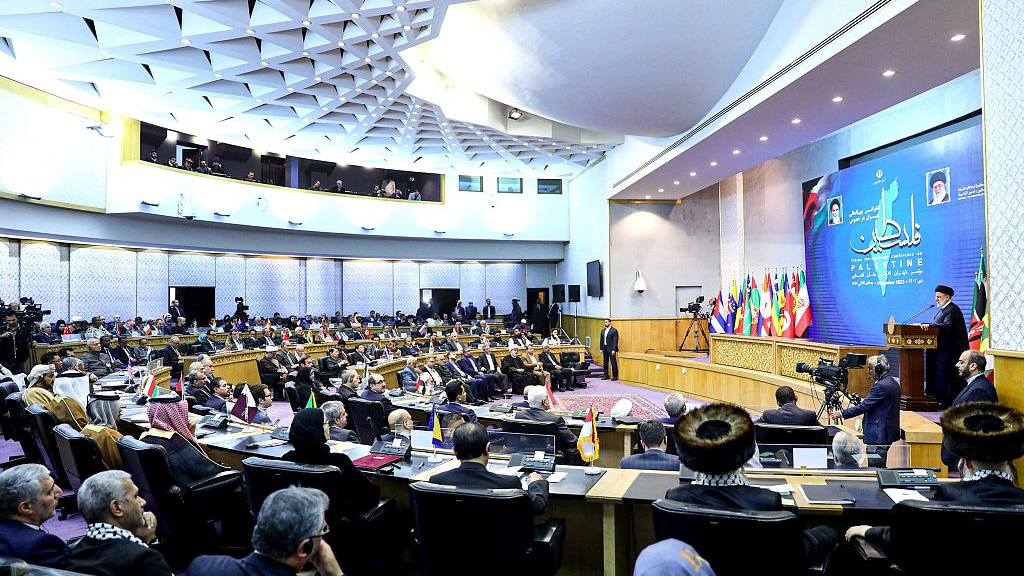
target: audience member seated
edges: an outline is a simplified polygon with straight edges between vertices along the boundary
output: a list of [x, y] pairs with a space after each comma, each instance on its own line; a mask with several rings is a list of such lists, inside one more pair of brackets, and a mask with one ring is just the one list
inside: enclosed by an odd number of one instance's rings
[[[1024, 413], [1004, 405], [991, 402], [968, 402], [951, 407], [942, 414], [940, 422], [943, 432], [943, 449], [959, 458], [958, 467], [961, 476], [959, 483], [941, 483], [931, 499], [980, 506], [1024, 506], [1024, 490], [1014, 485], [1016, 471], [1012, 461], [1024, 455]], [[886, 550], [890, 543], [889, 526], [869, 526], [859, 525], [847, 530], [845, 538], [862, 537]]]
[[81, 359], [84, 363], [85, 371], [96, 376], [97, 378], [101, 378], [111, 374], [114, 370], [112, 358], [108, 354], [102, 350], [99, 338], [90, 338], [87, 343], [88, 349], [82, 354]]
[[815, 412], [797, 407], [797, 397], [793, 389], [789, 386], [782, 386], [776, 389], [775, 396], [779, 408], [764, 411], [762, 415], [756, 422], [761, 423], [775, 425], [798, 426], [820, 426]]
[[158, 151], [154, 149], [150, 149], [148, 157], [143, 158], [144, 161], [152, 163], [159, 163]]
[[103, 326], [103, 316], [95, 316], [91, 318], [91, 323], [84, 333], [87, 339], [98, 339], [103, 336], [111, 336], [110, 332]]
[[116, 337], [113, 342], [113, 346], [109, 348], [109, 353], [113, 361], [113, 365], [124, 366], [129, 364], [140, 365], [139, 359], [135, 358], [132, 350], [128, 345], [125, 337]]
[[22, 399], [27, 406], [36, 405], [45, 406], [54, 401], [53, 387], [55, 379], [55, 372], [53, 366], [46, 364], [41, 364], [33, 367], [26, 378], [27, 388], [22, 395]]
[[503, 374], [485, 371], [477, 361], [477, 360], [465, 351], [455, 353], [458, 358], [456, 362], [458, 367], [472, 378], [484, 379], [485, 383], [484, 389], [492, 399], [498, 397], [507, 390], [507, 378]]
[[90, 400], [86, 408], [89, 424], [83, 427], [82, 433], [92, 438], [97, 444], [104, 464], [108, 470], [123, 469], [123, 464], [119, 449], [115, 442], [123, 436], [117, 429], [117, 423], [120, 417], [121, 409], [120, 400], [118, 394], [113, 392], [96, 392], [90, 396]]
[[41, 525], [55, 514], [58, 499], [63, 493], [44, 465], [30, 463], [12, 467], [0, 472], [0, 557], [11, 557], [21, 559], [30, 564], [48, 567], [63, 568], [70, 553], [69, 548], [62, 539], [42, 529]]
[[690, 546], [677, 539], [670, 538], [647, 546], [637, 557], [634, 568], [633, 576], [715, 576], [715, 572], [705, 559], [700, 556], [698, 552]]
[[[501, 475], [488, 471], [486, 467], [488, 461], [490, 444], [488, 432], [483, 426], [475, 422], [469, 422], [456, 428], [452, 434], [454, 452], [460, 464], [458, 468], [436, 474], [429, 479], [433, 483], [454, 486], [458, 488], [471, 489], [522, 489], [523, 485], [517, 476]], [[535, 515], [543, 514], [547, 510], [549, 493], [548, 481], [535, 472], [531, 472], [525, 479], [527, 483], [525, 488], [530, 497]]]
[[[670, 489], [666, 494], [666, 499], [716, 508], [759, 511], [771, 511], [782, 510], [781, 495], [769, 490], [748, 485], [742, 467], [754, 454], [756, 448], [753, 422], [745, 410], [735, 405], [720, 403], [714, 403], [695, 409], [680, 418], [675, 426], [677, 451], [683, 464], [697, 473], [693, 482]], [[809, 562], [814, 562], [831, 552], [838, 540], [838, 535], [828, 527], [820, 526], [804, 531], [805, 555]]]
[[467, 389], [467, 401], [473, 404], [480, 405], [497, 396], [497, 389], [491, 386], [489, 382], [483, 377], [472, 377], [459, 366], [456, 360], [458, 352], [450, 352], [440, 355], [445, 359], [439, 368], [439, 373], [449, 381], [456, 379], [460, 380]]
[[181, 352], [179, 349], [180, 339], [178, 336], [171, 336], [167, 344], [163, 350], [163, 365], [166, 367], [171, 367], [171, 378], [180, 378], [182, 373], [184, 364]]
[[149, 362], [153, 350], [149, 345], [149, 341], [145, 338], [140, 338], [138, 345], [133, 348], [133, 356], [141, 362]]
[[417, 390], [417, 382], [419, 381], [420, 373], [416, 366], [417, 366], [417, 359], [414, 357], [410, 357], [406, 359], [406, 366], [400, 371], [398, 375], [401, 387], [404, 390], [414, 392]]
[[287, 341], [282, 341], [279, 347], [276, 357], [280, 365], [286, 368], [289, 373], [297, 371], [300, 366], [298, 355], [290, 350], [290, 343]]
[[542, 346], [542, 352], [538, 358], [544, 371], [550, 373], [553, 384], [557, 387], [558, 391], [574, 391], [574, 384], [573, 371], [560, 365], [557, 359], [551, 351], [549, 343]]
[[343, 184], [343, 181], [339, 179], [336, 182], [334, 186], [328, 190], [336, 193], [346, 193], [346, 190]]
[[328, 351], [328, 355], [322, 360], [322, 365], [321, 372], [325, 378], [331, 379], [334, 378], [340, 378], [341, 374], [349, 365], [347, 357], [343, 354], [339, 348], [335, 347], [331, 347]]
[[88, 396], [92, 383], [97, 381], [97, 377], [84, 371], [84, 363], [80, 358], [69, 357], [62, 361], [62, 371], [56, 376], [54, 384], [54, 392], [59, 395], [74, 399], [79, 405], [84, 406], [88, 400]]
[[273, 403], [271, 392], [267, 386], [263, 384], [247, 384], [242, 383], [235, 385], [233, 394], [236, 399], [240, 399], [243, 392], [243, 387], [248, 386], [249, 392], [256, 404], [257, 412], [252, 423], [268, 425], [273, 424], [273, 420], [269, 416], [266, 411]]
[[[194, 347], [194, 353], [198, 354], [202, 353], [211, 354], [216, 352], [217, 348], [214, 342], [208, 338], [207, 333], [198, 333]], [[225, 344], [225, 350], [240, 350], [244, 349], [244, 345], [236, 330], [231, 333]]]
[[539, 378], [530, 371], [527, 370], [527, 366], [519, 355], [519, 349], [516, 347], [510, 347], [508, 355], [501, 360], [501, 370], [507, 377], [511, 385], [513, 393], [521, 393], [526, 386], [536, 386], [541, 384]]
[[835, 469], [860, 469], [863, 456], [863, 445], [857, 437], [845, 431], [840, 431], [833, 439], [832, 446], [832, 450]]
[[319, 575], [326, 576], [341, 576], [342, 571], [329, 544], [322, 538], [330, 531], [326, 519], [326, 512], [330, 503], [326, 494], [319, 490], [310, 488], [290, 487], [273, 493], [265, 499], [260, 509], [252, 536], [253, 552], [239, 559], [228, 556], [199, 556], [190, 564], [187, 576], [295, 576], [308, 564], [312, 564]]
[[664, 401], [664, 407], [668, 416], [663, 418], [658, 418], [658, 421], [667, 425], [674, 426], [680, 417], [685, 413], [686, 409], [685, 397], [680, 393], [676, 392], [668, 395]]
[[347, 429], [347, 412], [342, 402], [334, 400], [323, 403], [320, 407], [324, 413], [329, 425], [330, 440], [352, 442], [358, 441], [354, 431]]
[[383, 441], [389, 443], [397, 439], [401, 439], [404, 444], [412, 444], [412, 432], [414, 428], [414, 422], [409, 412], [403, 409], [397, 409], [388, 414], [388, 425], [391, 432], [381, 437]]
[[211, 460], [202, 449], [194, 435], [194, 426], [188, 419], [187, 405], [175, 394], [152, 397], [147, 406], [147, 414], [151, 428], [140, 436], [140, 440], [163, 447], [166, 452], [171, 471], [177, 485], [186, 488], [227, 470], [227, 468]]
[[560, 447], [564, 449], [575, 446], [578, 438], [568, 428], [563, 417], [550, 413], [550, 400], [546, 389], [542, 386], [533, 386], [530, 390], [527, 398], [530, 408], [516, 412], [515, 418], [543, 422], [556, 422], [559, 435], [558, 439]]
[[438, 407], [438, 411], [462, 414], [469, 422], [477, 422], [478, 418], [475, 412], [462, 404], [466, 401], [467, 396], [463, 381], [456, 379], [452, 379], [445, 387], [445, 392], [448, 402]]
[[221, 413], [228, 413], [227, 402], [231, 400], [231, 389], [227, 381], [221, 377], [217, 377], [212, 380], [211, 394], [205, 405]]
[[295, 414], [289, 430], [289, 440], [294, 448], [282, 456], [285, 460], [307, 464], [334, 465], [341, 471], [344, 488], [341, 492], [347, 497], [347, 502], [333, 502], [332, 507], [337, 506], [336, 511], [347, 516], [367, 510], [377, 505], [380, 497], [379, 489], [354, 466], [350, 458], [345, 454], [332, 452], [326, 442], [330, 437], [328, 422], [323, 411], [318, 408], [304, 408]]
[[128, 473], [120, 470], [110, 470], [95, 474], [84, 481], [76, 494], [79, 508], [88, 526], [85, 536], [73, 545], [67, 566], [68, 570], [96, 576], [165, 576], [171, 573], [168, 563], [160, 552], [149, 547], [148, 543], [155, 538], [157, 519], [153, 513], [144, 511], [145, 501]]
[[363, 391], [360, 397], [365, 400], [379, 402], [382, 404], [386, 416], [393, 412], [396, 408], [384, 393], [386, 389], [386, 384], [384, 378], [378, 374], [373, 373], [368, 376], [367, 389]]
[[619, 469], [657, 470], [678, 471], [680, 467], [679, 458], [666, 453], [667, 447], [667, 440], [665, 427], [662, 423], [652, 420], [639, 423], [637, 430], [644, 452], [623, 457], [620, 462]]
[[51, 324], [47, 322], [43, 322], [39, 324], [40, 331], [35, 334], [34, 341], [39, 344], [49, 345], [61, 343], [61, 337], [59, 334], [55, 334], [52, 330]]
[[189, 373], [186, 378], [187, 383], [185, 387], [185, 393], [195, 399], [197, 404], [201, 406], [206, 406], [210, 400], [212, 395], [209, 385], [210, 381], [201, 362], [194, 362], [190, 364]]

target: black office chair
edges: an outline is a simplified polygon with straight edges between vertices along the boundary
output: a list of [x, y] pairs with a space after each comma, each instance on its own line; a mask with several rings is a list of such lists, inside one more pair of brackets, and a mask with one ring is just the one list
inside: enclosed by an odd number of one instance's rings
[[[768, 567], [773, 574], [819, 574], [824, 572], [825, 563], [810, 567], [806, 565], [801, 524], [797, 516], [790, 511], [744, 511], [710, 508], [663, 499], [653, 502], [653, 518], [656, 541], [674, 538], [690, 544], [711, 566], [718, 576], [744, 575], [765, 573]], [[736, 548], [742, 542], [741, 549]]]
[[505, 443], [509, 452], [527, 454], [532, 454], [536, 451], [548, 451], [550, 439], [554, 436], [555, 444], [555, 455], [556, 463], [571, 463], [566, 461], [566, 447], [560, 445], [557, 422], [545, 422], [521, 419], [511, 419], [502, 421], [502, 429], [505, 433]]
[[787, 465], [787, 460], [792, 463], [792, 450], [794, 446], [800, 447], [809, 446], [825, 447], [830, 446], [828, 439], [828, 430], [822, 426], [795, 426], [755, 423], [755, 436], [759, 453], [771, 452], [778, 457], [779, 463], [774, 459], [762, 460], [762, 464], [766, 467]]
[[299, 399], [298, 392], [293, 386], [284, 386], [284, 394], [287, 399], [294, 414], [303, 408], [304, 408]]
[[5, 398], [4, 402], [13, 427], [14, 435], [22, 449], [26, 462], [39, 463], [43, 462], [42, 456], [33, 438], [31, 430], [34, 425], [33, 418], [29, 417], [26, 411], [27, 406], [22, 397], [23, 393], [19, 391], [9, 395]]
[[[54, 428], [59, 424], [53, 413], [38, 405], [28, 406], [25, 415], [31, 425], [29, 434], [42, 457], [42, 463], [50, 472], [57, 485], [66, 491], [74, 489], [66, 474], [56, 442], [54, 432]], [[58, 519], [63, 520], [77, 511], [77, 500], [72, 492], [67, 492], [58, 498], [58, 506], [61, 510]]]
[[[21, 395], [17, 384], [13, 382], [0, 383], [0, 432], [2, 432], [4, 439], [8, 441], [19, 441], [18, 428], [16, 427], [6, 399], [15, 394]], [[5, 469], [9, 467], [29, 462], [28, 456], [22, 455], [20, 456], [10, 456], [6, 462], [0, 463], [0, 468]]]
[[389, 433], [389, 429], [381, 402], [371, 401], [356, 397], [348, 398], [346, 405], [349, 415], [349, 419], [353, 426], [360, 443], [371, 446], [381, 435]]
[[[414, 527], [421, 571], [424, 576], [484, 574], [499, 576], [530, 574], [547, 576], [556, 574], [561, 566], [566, 527], [564, 519], [550, 519], [540, 526], [535, 526], [531, 500], [525, 491], [517, 489], [462, 489], [425, 482], [418, 482], [410, 485]], [[477, 541], [481, 535], [479, 527], [486, 524], [486, 545], [460, 546], [457, 558], [452, 556], [451, 543]], [[452, 525], [452, 518], [457, 518], [461, 521]]]
[[561, 366], [572, 370], [572, 378], [573, 386], [587, 388], [586, 378], [592, 374], [592, 370], [587, 367], [587, 363], [583, 361], [579, 353], [574, 351], [559, 352], [559, 362]]
[[98, 445], [94, 439], [76, 430], [71, 425], [61, 423], [54, 428], [54, 437], [66, 475], [73, 489], [77, 492], [83, 481], [94, 474], [106, 470]]
[[126, 469], [139, 489], [139, 495], [147, 501], [147, 509], [157, 517], [157, 535], [166, 543], [163, 550], [174, 570], [182, 568], [197, 555], [212, 552], [218, 537], [213, 523], [220, 519], [223, 508], [212, 504], [217, 501], [223, 502], [242, 482], [241, 472], [231, 470], [225, 471], [190, 486], [181, 486], [175, 483], [165, 449], [161, 446], [141, 441], [131, 436], [125, 436], [116, 441]]
[[[886, 568], [893, 574], [941, 574], [995, 573], [1003, 571], [1018, 560], [1019, 535], [1024, 528], [1024, 506], [973, 506], [954, 502], [922, 501], [904, 501], [894, 506], [891, 511], [890, 546], [886, 551], [860, 538], [851, 541], [856, 557], [867, 561], [875, 574]], [[942, 527], [934, 530], [922, 529], [927, 526]]]
[[303, 464], [286, 461], [251, 457], [243, 460], [243, 473], [248, 492], [249, 507], [255, 519], [265, 499], [275, 491], [292, 486], [298, 486], [318, 489], [327, 494], [330, 504], [327, 513], [327, 521], [332, 530], [328, 538], [346, 574], [392, 573], [386, 566], [380, 566], [381, 561], [387, 564], [395, 560], [393, 550], [385, 549], [395, 543], [387, 538], [379, 538], [382, 533], [397, 533], [395, 524], [396, 504], [394, 499], [383, 497], [373, 509], [352, 513], [346, 495], [347, 491], [341, 471], [336, 466]]

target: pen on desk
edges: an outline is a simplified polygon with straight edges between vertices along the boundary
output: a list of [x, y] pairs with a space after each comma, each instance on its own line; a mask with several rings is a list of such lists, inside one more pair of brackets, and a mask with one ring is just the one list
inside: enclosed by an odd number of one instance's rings
[[419, 467], [418, 465], [418, 469], [423, 467], [425, 463], [426, 462], [420, 462]]

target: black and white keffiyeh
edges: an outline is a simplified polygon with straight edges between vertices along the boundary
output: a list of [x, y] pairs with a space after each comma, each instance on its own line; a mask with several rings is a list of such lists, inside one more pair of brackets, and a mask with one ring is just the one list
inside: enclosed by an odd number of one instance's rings
[[1010, 482], [1014, 482], [1011, 474], [1007, 472], [988, 469], [985, 469], [974, 472], [967, 481], [976, 481], [990, 476], [994, 476]]
[[742, 473], [710, 474], [705, 474], [697, 471], [692, 484], [696, 485], [715, 486], [743, 486], [747, 485], [745, 477]]
[[144, 547], [148, 547], [144, 542], [129, 531], [122, 528], [101, 522], [102, 523], [94, 523], [89, 525], [85, 537], [100, 540], [126, 539]]

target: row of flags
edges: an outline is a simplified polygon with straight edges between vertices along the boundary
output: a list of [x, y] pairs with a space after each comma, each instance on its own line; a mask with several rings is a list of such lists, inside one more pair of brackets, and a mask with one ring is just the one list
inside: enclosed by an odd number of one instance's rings
[[969, 349], [985, 352], [989, 347], [989, 314], [987, 296], [987, 279], [985, 259], [982, 253], [978, 272], [976, 273], [972, 305], [972, 311], [968, 333]]
[[749, 274], [738, 282], [734, 278], [730, 290], [724, 294], [720, 291], [714, 302], [708, 330], [713, 333], [729, 333], [753, 336], [773, 336], [791, 338], [806, 337], [808, 328], [813, 322], [805, 271], [790, 273], [784, 271], [780, 276], [777, 271], [773, 278], [766, 270], [760, 288], [755, 277]]

